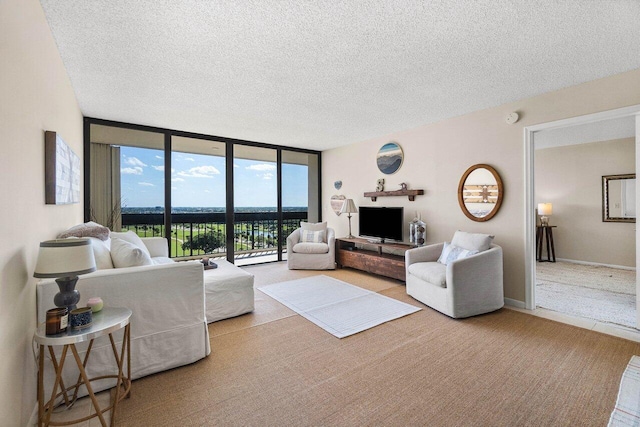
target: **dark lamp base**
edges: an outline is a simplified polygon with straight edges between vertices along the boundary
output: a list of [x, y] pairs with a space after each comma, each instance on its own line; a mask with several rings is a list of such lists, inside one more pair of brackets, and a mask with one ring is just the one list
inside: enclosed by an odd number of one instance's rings
[[78, 278], [79, 277], [75, 276], [73, 277], [64, 277], [56, 279], [56, 283], [57, 283], [60, 291], [54, 296], [54, 302], [57, 307], [66, 307], [69, 313], [76, 308], [80, 298], [80, 293], [75, 288]]

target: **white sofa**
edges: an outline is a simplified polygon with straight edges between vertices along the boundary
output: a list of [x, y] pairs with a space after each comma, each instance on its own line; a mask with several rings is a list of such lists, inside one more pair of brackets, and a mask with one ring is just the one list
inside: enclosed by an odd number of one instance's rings
[[[82, 295], [78, 306], [85, 306], [88, 298], [98, 296], [102, 298], [105, 306], [126, 307], [132, 310], [131, 325], [131, 370], [133, 379], [192, 363], [207, 356], [211, 352], [205, 312], [205, 292], [203, 278], [203, 266], [198, 262], [174, 262], [168, 259], [168, 247], [165, 238], [142, 238], [153, 259], [160, 264], [121, 268], [108, 268], [80, 276], [76, 287]], [[111, 374], [116, 367], [108, 338], [100, 337], [94, 344], [87, 369], [89, 377]], [[54, 307], [53, 299], [59, 288], [52, 279], [39, 281], [37, 288], [37, 310], [39, 322], [44, 322], [47, 310]], [[46, 389], [50, 390], [53, 383], [51, 363], [47, 362], [45, 371]], [[65, 384], [74, 384], [78, 373], [70, 370], [64, 376]], [[106, 382], [102, 380], [97, 385], [96, 391], [111, 387], [115, 380]], [[122, 338], [122, 330], [115, 336], [119, 343]], [[86, 346], [78, 346], [83, 358]]]
[[[438, 261], [443, 251], [444, 243], [435, 244], [405, 251], [406, 279], [406, 292], [420, 302], [453, 318], [464, 318], [497, 310], [504, 306], [503, 285], [503, 255], [501, 246], [491, 243], [493, 236], [468, 233], [457, 231], [451, 244], [469, 251], [479, 251], [467, 257], [448, 262], [446, 265]], [[483, 240], [481, 244], [476, 243]]]

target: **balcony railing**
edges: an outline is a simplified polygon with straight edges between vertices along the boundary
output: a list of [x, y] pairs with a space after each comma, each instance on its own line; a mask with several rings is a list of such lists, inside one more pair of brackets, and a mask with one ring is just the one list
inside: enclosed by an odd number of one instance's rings
[[[172, 213], [171, 218], [172, 222], [170, 236], [164, 231], [164, 214], [130, 214], [122, 213], [122, 230], [131, 230], [142, 237], [153, 237], [158, 236], [170, 238], [170, 257], [179, 258], [206, 255], [218, 256], [222, 257], [226, 255], [226, 213]], [[278, 239], [277, 212], [237, 212], [234, 216], [234, 253], [236, 258], [254, 256], [277, 253]], [[283, 212], [283, 250], [286, 250], [286, 237], [294, 230], [299, 227], [300, 221], [307, 219], [307, 212]]]

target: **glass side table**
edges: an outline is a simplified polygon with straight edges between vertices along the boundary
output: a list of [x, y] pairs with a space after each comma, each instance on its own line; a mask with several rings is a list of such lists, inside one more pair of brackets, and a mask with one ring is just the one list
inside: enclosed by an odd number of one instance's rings
[[[114, 425], [115, 413], [118, 402], [130, 395], [131, 387], [130, 344], [130, 319], [132, 312], [127, 308], [106, 307], [98, 313], [92, 313], [92, 326], [79, 330], [74, 330], [69, 327], [66, 332], [55, 335], [45, 335], [45, 323], [40, 324], [35, 332], [34, 339], [39, 344], [38, 389], [38, 426], [54, 426], [74, 424], [98, 417], [102, 425], [107, 426], [103, 413], [111, 409], [111, 425]], [[112, 375], [105, 375], [93, 378], [88, 378], [85, 368], [88, 362], [94, 340], [105, 335], [109, 336], [118, 372]], [[71, 421], [58, 422], [50, 420], [55, 406], [55, 401], [61, 396], [67, 407], [73, 404], [77, 397], [79, 389], [84, 384], [95, 410], [91, 415]], [[101, 409], [91, 386], [91, 382], [108, 378], [116, 378], [115, 392], [112, 397], [109, 407]], [[56, 376], [49, 400], [44, 402], [44, 371], [45, 345], [49, 352]], [[66, 355], [70, 349], [76, 362], [79, 373], [76, 384], [66, 388], [62, 376]], [[112, 333], [124, 328], [124, 334], [119, 355]], [[89, 342], [84, 359], [80, 358], [75, 344]], [[55, 357], [54, 346], [63, 346], [61, 355], [59, 360]], [[126, 352], [126, 377], [124, 373], [125, 354]]]

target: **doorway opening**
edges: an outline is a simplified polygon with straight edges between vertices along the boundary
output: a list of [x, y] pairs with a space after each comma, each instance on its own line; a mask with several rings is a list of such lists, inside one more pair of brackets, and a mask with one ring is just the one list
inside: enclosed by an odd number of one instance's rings
[[[635, 174], [637, 169], [638, 117], [640, 106], [629, 107], [525, 128], [526, 237], [526, 262], [527, 274], [525, 305], [527, 309], [561, 313], [579, 319], [629, 328], [638, 328], [637, 298], [638, 280], [635, 273], [638, 255], [636, 249], [638, 239], [634, 218], [618, 223], [605, 221], [602, 208], [607, 204], [602, 192], [602, 176]], [[627, 216], [635, 215], [637, 200], [635, 186], [631, 185], [626, 189], [633, 188], [627, 200], [614, 202], [619, 209], [622, 203], [627, 211]], [[621, 191], [616, 190], [610, 196], [620, 196]]]

